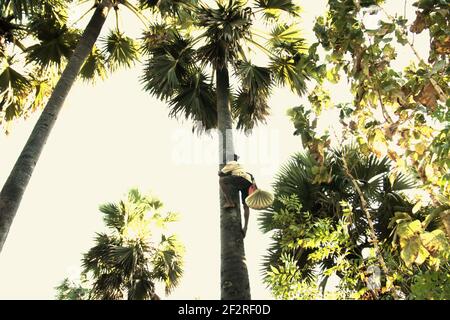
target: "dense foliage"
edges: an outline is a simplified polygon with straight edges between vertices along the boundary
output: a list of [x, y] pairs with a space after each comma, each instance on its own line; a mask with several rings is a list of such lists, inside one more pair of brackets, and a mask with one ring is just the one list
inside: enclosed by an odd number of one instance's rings
[[114, 203], [102, 204], [100, 208], [108, 232], [98, 233], [95, 239], [95, 245], [84, 255], [83, 262], [84, 270], [78, 282], [66, 278], [57, 288], [58, 298], [70, 300], [97, 299], [118, 300], [122, 299], [137, 300], [159, 300], [155, 286], [159, 281], [165, 285], [165, 293], [169, 294], [178, 284], [183, 272], [183, 247], [175, 235], [168, 235], [163, 232], [169, 222], [177, 221], [177, 215], [171, 212], [162, 213], [162, 203], [154, 197], [142, 195], [137, 189], [131, 189], [124, 200]]
[[[449, 52], [450, 16], [449, 2], [445, 0], [415, 2], [416, 14], [412, 22], [404, 16], [389, 14], [384, 8], [384, 1], [329, 0], [327, 13], [317, 19], [314, 29], [318, 41], [312, 46], [322, 58], [317, 61], [326, 67], [323, 78], [309, 94], [310, 105], [295, 107], [289, 113], [306, 153], [294, 156], [289, 164], [282, 168], [274, 186], [277, 199], [272, 209], [261, 217], [262, 230], [273, 231], [274, 245], [269, 251], [265, 267], [266, 280], [278, 298], [303, 298], [320, 297], [319, 289], [324, 289], [328, 278], [332, 276], [338, 289], [324, 294], [328, 298], [395, 299], [449, 299], [449, 285], [448, 281], [450, 221], [449, 146], [450, 101], [448, 97], [450, 68]], [[325, 84], [337, 84], [347, 79], [353, 96], [353, 101], [332, 101]], [[331, 107], [340, 111], [340, 125], [321, 133], [317, 128], [317, 124]], [[420, 57], [413, 44], [411, 33], [428, 33], [430, 46], [428, 58]], [[397, 50], [406, 45], [414, 58], [403, 70], [398, 69]], [[364, 23], [371, 14], [379, 17], [378, 26], [369, 28]], [[330, 146], [339, 144], [346, 147], [336, 150]]]

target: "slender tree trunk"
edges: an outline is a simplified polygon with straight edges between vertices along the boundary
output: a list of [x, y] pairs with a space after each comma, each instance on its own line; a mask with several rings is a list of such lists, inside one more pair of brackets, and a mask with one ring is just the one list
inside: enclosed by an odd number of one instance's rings
[[[380, 266], [386, 277], [390, 274], [382, 254], [382, 250], [379, 246], [379, 242], [374, 227], [374, 223], [369, 211], [366, 199], [356, 180], [351, 173], [345, 158], [345, 153], [342, 157], [343, 167], [345, 173], [354, 187], [360, 199], [361, 208], [365, 215], [368, 223], [371, 240], [374, 247], [376, 256], [378, 260]], [[394, 288], [391, 293], [394, 299], [397, 300], [398, 296]], [[378, 293], [372, 289], [376, 299], [378, 299]]]
[[[236, 206], [234, 208], [222, 209], [225, 200], [223, 194], [220, 190], [220, 221], [221, 243], [221, 300], [251, 300], [248, 272], [246, 263], [241, 220], [239, 194], [237, 190], [234, 190], [229, 194]], [[217, 87], [217, 98], [218, 126], [220, 139], [219, 148], [220, 162], [219, 169], [222, 169], [227, 160], [233, 160], [234, 150], [232, 132], [232, 123], [231, 112], [229, 106], [229, 75], [226, 67], [216, 69]]]
[[97, 7], [78, 44], [41, 115], [0, 193], [0, 253], [5, 242], [10, 228], [36, 164], [43, 149], [47, 139], [56, 121], [57, 117], [70, 90], [78, 75], [82, 65], [90, 53], [98, 37], [109, 12], [112, 6], [111, 0], [103, 0]]

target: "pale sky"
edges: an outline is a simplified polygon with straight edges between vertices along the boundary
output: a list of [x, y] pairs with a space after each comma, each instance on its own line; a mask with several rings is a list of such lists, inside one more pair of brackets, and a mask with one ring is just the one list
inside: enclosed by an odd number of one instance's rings
[[[185, 270], [181, 284], [167, 299], [220, 299], [220, 256], [217, 143], [214, 137], [198, 136], [191, 133], [191, 122], [168, 118], [168, 106], [143, 91], [139, 79], [143, 67], [139, 64], [131, 69], [117, 72], [104, 81], [94, 85], [77, 82], [73, 87], [36, 167], [0, 257], [0, 299], [54, 299], [56, 286], [65, 278], [78, 270], [82, 254], [92, 247], [95, 233], [103, 230], [102, 216], [98, 210], [100, 203], [118, 201], [132, 187], [139, 187], [142, 192], [150, 191], [164, 203], [164, 209], [180, 213], [180, 220], [173, 228], [186, 247]], [[280, 165], [301, 148], [300, 138], [292, 135], [294, 129], [286, 113], [287, 108], [307, 103], [307, 98], [299, 98], [285, 89], [276, 89], [270, 101], [272, 113], [266, 125], [256, 129], [252, 136], [235, 135], [235, 148], [247, 170], [253, 173], [260, 188], [269, 190]], [[252, 210], [245, 246], [253, 299], [269, 299], [273, 298], [262, 282], [261, 271], [262, 258], [271, 239], [260, 232], [256, 221], [258, 212]], [[38, 117], [37, 112], [30, 119], [17, 121], [8, 136], [0, 135], [0, 185], [4, 183]], [[303, 8], [302, 25], [304, 36], [311, 44], [313, 37], [312, 26], [315, 18], [324, 12], [326, 0], [299, 1]], [[352, 101], [345, 82], [333, 87], [331, 100], [339, 102]], [[138, 21], [125, 15], [122, 20], [126, 28], [138, 33], [142, 28]], [[403, 1], [393, 0], [387, 2], [390, 12], [403, 12]], [[398, 63], [403, 65], [412, 57], [407, 48], [400, 48]], [[336, 121], [337, 113], [332, 111], [323, 121], [323, 126]], [[426, 56], [426, 42], [421, 40], [418, 50]], [[107, 22], [112, 26], [115, 20], [112, 14]], [[413, 9], [408, 12], [408, 17], [412, 17]]]

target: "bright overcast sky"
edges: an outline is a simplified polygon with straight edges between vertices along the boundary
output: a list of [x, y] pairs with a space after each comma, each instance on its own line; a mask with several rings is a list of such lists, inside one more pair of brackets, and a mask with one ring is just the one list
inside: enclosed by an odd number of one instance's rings
[[[165, 209], [181, 213], [180, 220], [173, 229], [180, 237], [186, 248], [185, 272], [181, 284], [168, 299], [220, 299], [220, 254], [217, 149], [216, 138], [192, 135], [190, 122], [168, 118], [167, 106], [143, 91], [139, 79], [143, 66], [138, 65], [130, 70], [118, 72], [94, 86], [80, 81], [73, 87], [34, 172], [0, 257], [0, 299], [53, 299], [55, 295], [54, 287], [67, 276], [79, 273], [81, 255], [92, 246], [95, 233], [103, 230], [102, 216], [97, 209], [100, 203], [117, 201], [132, 187], [139, 187], [142, 192], [150, 191], [164, 203]], [[255, 130], [251, 137], [236, 137], [235, 146], [243, 164], [256, 177], [259, 187], [270, 190], [274, 175], [289, 156], [301, 148], [300, 138], [292, 135], [294, 129], [285, 112], [289, 108], [307, 102], [284, 89], [276, 89], [270, 101], [272, 112], [267, 125]], [[252, 210], [245, 246], [250, 278], [252, 299], [272, 299], [270, 294], [261, 281], [261, 261], [271, 239], [259, 231], [256, 220], [258, 212]], [[0, 135], [0, 184], [4, 183], [37, 119], [36, 114], [29, 119], [15, 123], [9, 136]], [[311, 43], [313, 38], [312, 28], [314, 19], [325, 11], [325, 0], [301, 1], [304, 37]], [[352, 101], [344, 83], [332, 89], [332, 101]], [[133, 30], [138, 35], [143, 26], [135, 19], [124, 14], [122, 21], [127, 29]], [[392, 0], [388, 2], [389, 12], [403, 12], [404, 1]], [[399, 55], [404, 66], [411, 56], [408, 50], [402, 48]], [[324, 123], [336, 121], [337, 113], [330, 113]], [[417, 48], [426, 55], [426, 45]], [[111, 14], [108, 23], [114, 25], [114, 19]], [[414, 12], [412, 8], [407, 14], [410, 19]]]

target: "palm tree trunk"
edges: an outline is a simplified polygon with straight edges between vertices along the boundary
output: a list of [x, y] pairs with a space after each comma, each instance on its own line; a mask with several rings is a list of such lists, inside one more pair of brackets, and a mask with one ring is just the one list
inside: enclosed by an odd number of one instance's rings
[[[236, 205], [235, 207], [226, 209], [222, 208], [225, 200], [222, 192], [220, 190], [220, 221], [221, 243], [221, 300], [251, 300], [248, 272], [245, 259], [245, 253], [242, 230], [240, 211], [239, 192], [236, 190], [229, 193], [231, 198]], [[220, 138], [219, 149], [220, 160], [219, 170], [223, 168], [227, 160], [230, 160], [234, 154], [233, 138], [232, 133], [232, 120], [229, 105], [229, 74], [226, 66], [216, 69], [217, 87], [217, 98], [218, 126]]]
[[0, 193], [0, 253], [5, 242], [10, 228], [36, 164], [43, 149], [47, 139], [56, 121], [57, 117], [70, 90], [77, 77], [84, 62], [90, 53], [98, 37], [109, 12], [112, 6], [111, 0], [103, 0], [97, 7], [64, 71], [31, 134]]

